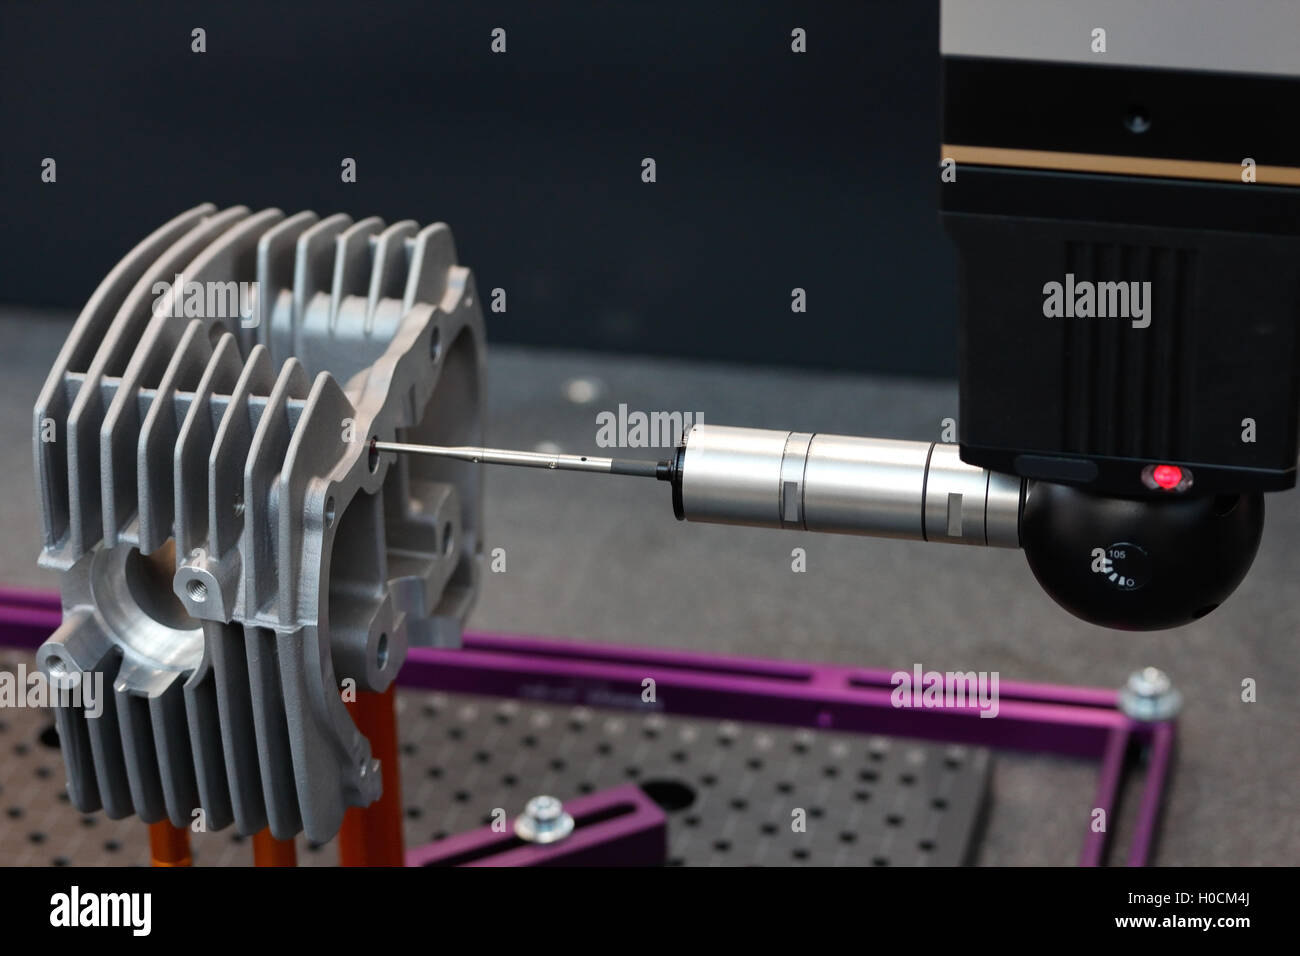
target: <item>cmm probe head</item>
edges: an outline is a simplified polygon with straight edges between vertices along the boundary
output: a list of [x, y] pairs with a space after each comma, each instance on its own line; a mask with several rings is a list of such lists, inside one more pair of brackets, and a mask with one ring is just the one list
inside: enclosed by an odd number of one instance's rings
[[1161, 499], [1116, 498], [1048, 482], [1028, 480], [967, 464], [954, 444], [831, 435], [698, 424], [688, 431], [671, 460], [655, 461], [552, 454], [463, 446], [449, 447], [373, 442], [372, 451], [423, 454], [475, 462], [657, 478], [671, 483], [674, 513], [681, 520], [1024, 549], [1036, 580], [1059, 605], [1090, 623], [1123, 630], [1148, 630], [1180, 626], [1201, 617], [1227, 598], [1245, 576], [1258, 546], [1264, 516], [1261, 494], [1194, 496], [1173, 494]]

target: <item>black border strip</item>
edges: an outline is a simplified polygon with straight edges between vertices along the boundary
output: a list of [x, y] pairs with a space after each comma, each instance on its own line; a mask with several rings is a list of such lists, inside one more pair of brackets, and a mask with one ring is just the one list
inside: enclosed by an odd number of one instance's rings
[[1253, 184], [1232, 184], [1201, 181], [1112, 176], [966, 165], [958, 164], [956, 181], [940, 184], [940, 206], [944, 214], [965, 214], [1108, 223], [1166, 228], [1225, 231], [1277, 236], [1300, 235], [1300, 189]]

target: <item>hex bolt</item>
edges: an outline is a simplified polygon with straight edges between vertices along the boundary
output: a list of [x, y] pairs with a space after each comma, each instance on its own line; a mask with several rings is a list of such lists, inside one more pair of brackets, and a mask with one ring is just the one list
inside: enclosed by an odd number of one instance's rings
[[516, 835], [525, 841], [541, 844], [554, 843], [567, 837], [573, 832], [575, 825], [573, 817], [565, 811], [560, 800], [549, 795], [539, 795], [529, 800], [525, 807], [523, 814], [516, 818], [514, 828]]
[[1119, 709], [1130, 718], [1145, 722], [1156, 722], [1170, 720], [1177, 716], [1181, 709], [1182, 695], [1173, 686], [1168, 676], [1158, 668], [1147, 667], [1132, 673], [1119, 695]]

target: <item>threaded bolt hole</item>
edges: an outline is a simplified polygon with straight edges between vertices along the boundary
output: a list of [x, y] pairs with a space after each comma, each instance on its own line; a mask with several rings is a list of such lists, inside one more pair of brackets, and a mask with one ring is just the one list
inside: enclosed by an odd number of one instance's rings
[[207, 586], [202, 580], [196, 579], [192, 579], [186, 583], [186, 591], [188, 595], [194, 602], [199, 603], [205, 602], [208, 596], [208, 590]]
[[333, 496], [329, 496], [325, 504], [324, 519], [325, 528], [331, 528], [335, 519], [335, 500]]

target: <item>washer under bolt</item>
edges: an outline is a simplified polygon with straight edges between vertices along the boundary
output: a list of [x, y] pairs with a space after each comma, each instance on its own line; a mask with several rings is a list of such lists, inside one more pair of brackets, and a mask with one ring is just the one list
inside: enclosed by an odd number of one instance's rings
[[529, 800], [522, 815], [515, 819], [514, 829], [517, 836], [525, 841], [541, 844], [548, 844], [564, 839], [573, 832], [575, 825], [573, 817], [564, 811], [561, 801], [549, 795], [539, 795]]
[[1133, 719], [1146, 722], [1155, 722], [1173, 719], [1181, 711], [1182, 695], [1173, 686], [1168, 676], [1156, 667], [1147, 667], [1131, 674], [1126, 685], [1119, 693], [1119, 708], [1124, 714]]

